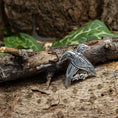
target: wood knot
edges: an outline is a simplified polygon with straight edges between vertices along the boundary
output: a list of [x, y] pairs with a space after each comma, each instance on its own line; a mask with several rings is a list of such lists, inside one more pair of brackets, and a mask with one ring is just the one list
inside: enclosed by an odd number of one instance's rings
[[104, 43], [105, 43], [104, 47], [105, 49], [109, 49], [111, 46], [111, 41], [109, 40], [105, 40]]
[[105, 44], [105, 46], [103, 46], [107, 49], [111, 47], [110, 46], [109, 44]]

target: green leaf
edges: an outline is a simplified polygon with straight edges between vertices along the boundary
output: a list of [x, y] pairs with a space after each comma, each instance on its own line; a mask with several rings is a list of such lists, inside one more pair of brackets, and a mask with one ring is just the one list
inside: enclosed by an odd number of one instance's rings
[[6, 53], [1, 53], [0, 51], [0, 55], [9, 55]]
[[94, 40], [101, 39], [103, 37], [117, 37], [118, 35], [116, 34], [111, 33], [105, 24], [99, 20], [95, 20], [91, 22], [87, 25], [86, 26], [81, 28], [81, 29], [75, 31], [64, 37], [62, 40], [58, 41], [54, 41], [52, 45], [52, 47], [58, 47], [70, 45], [76, 44], [83, 43], [89, 40]]
[[16, 35], [14, 35], [7, 37], [6, 36], [3, 40], [2, 46], [3, 45], [7, 47], [15, 48], [20, 49], [32, 49], [36, 51], [40, 50], [41, 52], [42, 48], [40, 46], [33, 37], [25, 33], [19, 33]]

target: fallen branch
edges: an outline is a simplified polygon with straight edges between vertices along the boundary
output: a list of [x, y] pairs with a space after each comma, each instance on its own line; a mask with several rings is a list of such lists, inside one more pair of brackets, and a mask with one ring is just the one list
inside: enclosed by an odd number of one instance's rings
[[[30, 50], [21, 50], [5, 47], [1, 47], [0, 50], [1, 52], [5, 52], [10, 54], [11, 55], [0, 56], [0, 82], [9, 81], [7, 80], [12, 80], [29, 77], [29, 76], [33, 76], [40, 73], [40, 72], [45, 71], [50, 74], [49, 78], [54, 75], [52, 73], [59, 70], [65, 69], [67, 66], [67, 61], [62, 64], [58, 65], [57, 63], [59, 59], [65, 51], [71, 49], [76, 51], [77, 45], [72, 45], [74, 46], [70, 46], [58, 48], [53, 48], [52, 50], [48, 51], [37, 51], [37, 52]], [[106, 38], [104, 39], [92, 41], [87, 43], [90, 47], [90, 49], [86, 51], [85, 51], [84, 55], [88, 58], [90, 62], [94, 65], [108, 61], [118, 59], [118, 38]]]

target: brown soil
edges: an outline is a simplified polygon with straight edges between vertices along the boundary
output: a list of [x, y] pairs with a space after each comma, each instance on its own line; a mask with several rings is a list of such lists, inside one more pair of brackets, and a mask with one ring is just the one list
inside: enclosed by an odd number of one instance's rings
[[118, 114], [118, 71], [113, 69], [114, 65], [118, 65], [118, 62], [115, 62], [107, 64], [97, 67], [96, 66], [97, 76], [95, 77], [91, 77], [82, 81], [73, 82], [73, 84], [67, 89], [66, 89], [64, 84], [65, 80], [65, 78], [64, 74], [60, 73], [54, 77], [51, 83], [49, 90], [45, 90], [45, 77], [43, 74], [33, 78], [29, 78], [25, 80], [20, 80], [3, 83], [0, 86], [0, 117], [3, 118], [117, 118]]

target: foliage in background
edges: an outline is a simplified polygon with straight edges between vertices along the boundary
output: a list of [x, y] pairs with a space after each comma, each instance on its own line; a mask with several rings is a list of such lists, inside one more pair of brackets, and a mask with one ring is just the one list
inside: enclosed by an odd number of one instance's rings
[[3, 41], [2, 45], [6, 45], [4, 46], [18, 49], [32, 49], [36, 51], [40, 50], [41, 52], [42, 49], [35, 39], [31, 36], [25, 33], [18, 33], [18, 34], [7, 37], [4, 38]]
[[64, 37], [62, 40], [58, 41], [54, 41], [52, 45], [52, 47], [58, 47], [70, 45], [76, 44], [83, 43], [89, 40], [94, 40], [101, 39], [103, 37], [117, 37], [118, 35], [116, 34], [111, 33], [105, 24], [99, 20], [95, 20], [91, 22], [87, 25], [86, 26], [81, 28], [81, 29], [75, 31]]
[[[6, 36], [3, 40], [2, 46], [3, 46], [19, 49], [31, 49], [36, 51], [40, 50], [41, 52], [42, 48], [41, 47], [33, 37], [25, 33], [17, 33], [17, 34], [12, 32], [10, 28], [8, 26], [7, 28], [3, 28], [2, 30], [5, 36]], [[5, 53], [0, 53], [0, 55], [5, 55]]]
[[7, 53], [1, 53], [0, 51], [0, 55], [7, 55]]

